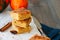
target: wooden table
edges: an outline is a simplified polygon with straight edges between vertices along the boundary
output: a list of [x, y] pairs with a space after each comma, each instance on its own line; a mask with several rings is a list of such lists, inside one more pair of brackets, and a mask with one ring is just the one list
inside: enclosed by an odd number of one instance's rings
[[54, 28], [59, 28], [60, 29], [59, 25], [60, 27], [60, 20], [56, 14], [55, 10], [50, 0], [30, 0], [29, 3], [28, 10], [29, 8], [32, 12], [32, 16], [33, 14], [39, 21], [41, 23], [45, 24]]

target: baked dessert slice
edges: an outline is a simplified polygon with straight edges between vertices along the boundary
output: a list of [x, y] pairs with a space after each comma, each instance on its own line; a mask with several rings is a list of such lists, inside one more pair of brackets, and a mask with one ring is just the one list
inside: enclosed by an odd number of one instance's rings
[[51, 40], [51, 39], [45, 36], [35, 35], [29, 39], [32, 40]]
[[25, 28], [13, 25], [15, 31], [17, 31], [17, 34], [28, 33], [31, 31], [31, 26], [29, 25]]
[[30, 24], [31, 20], [31, 18], [27, 18], [29, 19], [21, 20], [14, 20], [12, 21], [12, 25], [14, 25], [19, 26], [25, 28]]
[[13, 19], [18, 20], [22, 20], [27, 19], [31, 17], [31, 13], [30, 10], [24, 9], [25, 8], [21, 8], [17, 10], [15, 10], [10, 12], [10, 14], [12, 18]]

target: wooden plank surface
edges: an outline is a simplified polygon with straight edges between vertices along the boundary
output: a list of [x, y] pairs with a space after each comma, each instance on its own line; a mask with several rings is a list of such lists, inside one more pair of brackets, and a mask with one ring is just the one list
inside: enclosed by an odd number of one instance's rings
[[54, 28], [60, 28], [59, 26], [60, 26], [57, 22], [58, 22], [60, 21], [54, 19], [58, 19], [58, 18], [55, 13], [54, 15], [51, 9], [50, 9], [48, 0], [30, 0], [29, 3], [29, 8], [32, 12], [32, 16], [33, 14], [39, 21], [41, 23], [45, 24]]

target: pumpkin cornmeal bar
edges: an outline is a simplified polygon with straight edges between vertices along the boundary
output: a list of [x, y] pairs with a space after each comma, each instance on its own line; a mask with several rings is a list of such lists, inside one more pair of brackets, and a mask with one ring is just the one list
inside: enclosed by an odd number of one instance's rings
[[31, 18], [27, 18], [29, 19], [21, 20], [14, 20], [12, 21], [12, 25], [14, 25], [19, 26], [25, 28], [30, 24], [31, 20]]
[[30, 25], [29, 25], [25, 28], [14, 25], [11, 26], [13, 26], [15, 31], [17, 31], [17, 34], [29, 33], [31, 30], [32, 29]]
[[27, 19], [31, 17], [31, 13], [30, 10], [28, 10], [24, 8], [19, 8], [21, 9], [15, 10], [10, 12], [10, 14], [12, 18], [13, 19], [18, 20], [22, 20]]
[[36, 34], [35, 36], [34, 34], [34, 36], [29, 39], [31, 40], [51, 40], [51, 39], [45, 36], [41, 36]]

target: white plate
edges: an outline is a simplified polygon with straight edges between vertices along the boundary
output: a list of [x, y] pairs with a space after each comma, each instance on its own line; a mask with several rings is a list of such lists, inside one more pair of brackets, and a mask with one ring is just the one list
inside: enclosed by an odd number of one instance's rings
[[[14, 35], [10, 33], [10, 30], [12, 30], [12, 27], [7, 30], [4, 32], [0, 32], [0, 40], [29, 40], [33, 35], [37, 34], [41, 35], [36, 26], [34, 22], [34, 20], [32, 16], [32, 20], [30, 24], [32, 28], [31, 32], [29, 33], [20, 34]], [[0, 29], [2, 27], [12, 20], [10, 16], [8, 10], [7, 12], [1, 13], [0, 16]]]

